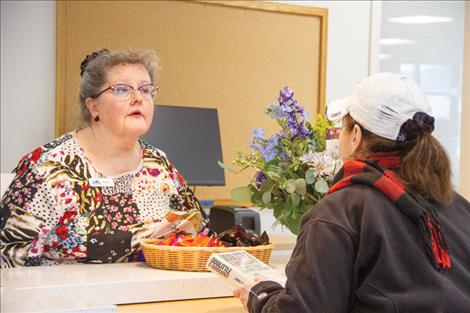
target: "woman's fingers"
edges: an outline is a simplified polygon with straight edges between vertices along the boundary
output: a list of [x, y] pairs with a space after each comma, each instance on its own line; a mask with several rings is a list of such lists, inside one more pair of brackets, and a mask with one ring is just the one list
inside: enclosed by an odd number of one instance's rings
[[233, 291], [233, 296], [237, 298], [239, 298], [241, 293], [241, 289], [240, 291], [241, 288], [238, 288]]

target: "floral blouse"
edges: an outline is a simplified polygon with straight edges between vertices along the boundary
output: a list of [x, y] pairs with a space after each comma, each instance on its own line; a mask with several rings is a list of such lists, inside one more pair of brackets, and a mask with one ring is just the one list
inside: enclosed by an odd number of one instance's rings
[[93, 262], [97, 263], [122, 262], [141, 259], [139, 244], [141, 240], [151, 236], [170, 209], [187, 211], [196, 210], [200, 216], [200, 224], [195, 226], [199, 231], [207, 222], [207, 218], [197, 200], [186, 184], [182, 177], [168, 160], [163, 152], [141, 141], [142, 153], [142, 161], [138, 168], [131, 172], [113, 177], [105, 177], [94, 168], [76, 139], [76, 132], [70, 132], [39, 148], [23, 157], [14, 171], [15, 177], [1, 200], [0, 209], [0, 251], [2, 267], [66, 264], [81, 262]]

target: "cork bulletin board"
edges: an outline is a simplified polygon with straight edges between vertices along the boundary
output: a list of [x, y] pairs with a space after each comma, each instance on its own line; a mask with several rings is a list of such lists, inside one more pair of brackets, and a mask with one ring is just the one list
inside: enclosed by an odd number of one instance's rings
[[[157, 104], [210, 108], [218, 108], [223, 156], [223, 162], [230, 163], [238, 149], [247, 152], [252, 128], [264, 127], [268, 135], [277, 130], [276, 123], [263, 113], [267, 104], [275, 102], [280, 89], [287, 85], [294, 90], [296, 99], [306, 108], [311, 119], [324, 110], [326, 69], [327, 9], [257, 1], [57, 1], [57, 62], [56, 85], [56, 136], [77, 127], [79, 112], [78, 92], [80, 80], [79, 71], [81, 62], [84, 56], [99, 48], [120, 49], [153, 48], [162, 62], [157, 81], [160, 87]], [[247, 177], [226, 172], [226, 187], [198, 187], [196, 194], [201, 199], [228, 199], [232, 188], [249, 183]]]

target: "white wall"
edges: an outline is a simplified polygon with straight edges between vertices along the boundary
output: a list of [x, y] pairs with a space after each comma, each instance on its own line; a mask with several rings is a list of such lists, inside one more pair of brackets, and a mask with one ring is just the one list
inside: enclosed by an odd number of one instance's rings
[[460, 193], [470, 201], [470, 183], [469, 179], [470, 175], [470, 125], [469, 121], [470, 117], [470, 2], [466, 1], [466, 6], [465, 12], [464, 41], [465, 39], [464, 48], [463, 73], [462, 94], [461, 130], [461, 144], [460, 177]]
[[[1, 1], [1, 172], [11, 171], [23, 154], [52, 139], [54, 134], [55, 46], [55, 3], [51, 1]], [[280, 1], [289, 3], [329, 8], [326, 97], [327, 103], [336, 98], [346, 96], [359, 81], [368, 75], [369, 45], [370, 1]]]
[[51, 140], [54, 136], [55, 82], [55, 3], [51, 1], [1, 1], [1, 128], [1, 172], [9, 172], [14, 168], [22, 155]]
[[361, 80], [369, 75], [369, 54], [371, 10], [371, 1], [271, 1], [274, 2], [282, 2], [290, 4], [318, 7], [328, 9], [328, 30], [327, 65], [326, 104], [336, 99], [347, 96], [352, 90]]

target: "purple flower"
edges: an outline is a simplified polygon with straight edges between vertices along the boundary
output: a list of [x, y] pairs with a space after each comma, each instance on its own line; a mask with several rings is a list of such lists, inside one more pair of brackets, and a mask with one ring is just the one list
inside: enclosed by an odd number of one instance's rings
[[288, 87], [284, 87], [280, 92], [280, 94], [279, 99], [278, 97], [279, 102], [289, 105], [294, 101], [293, 97], [294, 93], [293, 90]]
[[267, 176], [263, 173], [264, 172], [258, 171], [255, 177], [256, 185], [257, 188], [261, 187], [260, 186], [263, 181], [267, 180]]
[[298, 125], [293, 125], [293, 127], [291, 130], [294, 138], [298, 137], [305, 138], [309, 137], [310, 133], [310, 131], [306, 128], [304, 124], [296, 124]]
[[[280, 110], [282, 113], [282, 117], [285, 123], [285, 127], [288, 132], [287, 137], [292, 140], [298, 137], [305, 138], [310, 137], [310, 132], [308, 128], [304, 124], [307, 117], [307, 114], [305, 110], [294, 98], [294, 94], [291, 88], [285, 87], [280, 92], [279, 99], [278, 97]], [[268, 107], [268, 113], [270, 110]]]

